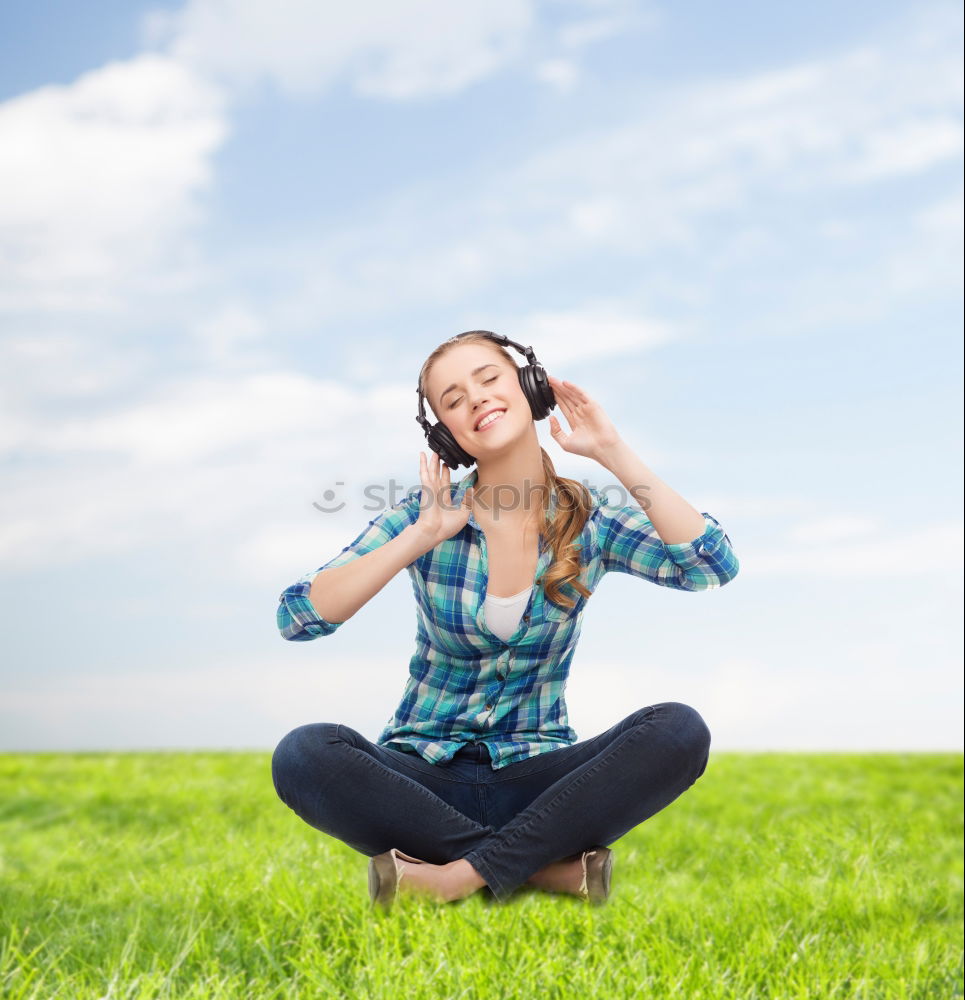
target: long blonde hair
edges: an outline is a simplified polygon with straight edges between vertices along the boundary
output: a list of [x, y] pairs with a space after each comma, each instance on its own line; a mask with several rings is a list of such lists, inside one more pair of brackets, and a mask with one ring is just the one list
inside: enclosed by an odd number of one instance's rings
[[[543, 491], [543, 536], [553, 555], [553, 560], [543, 576], [545, 596], [556, 604], [570, 609], [577, 603], [574, 598], [564, 595], [562, 587], [570, 585], [587, 598], [591, 592], [579, 578], [582, 570], [580, 546], [574, 541], [581, 533], [592, 510], [592, 498], [587, 489], [577, 480], [559, 476], [548, 453], [540, 446], [544, 474], [549, 488], [557, 490], [557, 506], [551, 522], [546, 520], [549, 502], [549, 490]], [[449, 339], [433, 350], [424, 363], [419, 374], [419, 388], [428, 400], [427, 383], [429, 374], [435, 362], [455, 346], [467, 343], [482, 343], [500, 354], [514, 369], [518, 367], [512, 355], [503, 347], [481, 332], [472, 331]]]

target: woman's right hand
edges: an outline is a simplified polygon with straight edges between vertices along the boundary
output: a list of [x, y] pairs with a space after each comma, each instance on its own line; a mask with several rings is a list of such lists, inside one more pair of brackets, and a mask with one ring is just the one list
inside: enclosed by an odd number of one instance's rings
[[422, 487], [419, 516], [414, 525], [431, 548], [460, 531], [466, 525], [471, 510], [473, 491], [470, 487], [465, 491], [462, 504], [453, 508], [449, 502], [450, 492], [450, 469], [434, 451], [431, 459], [427, 462], [425, 452], [420, 452], [420, 476]]

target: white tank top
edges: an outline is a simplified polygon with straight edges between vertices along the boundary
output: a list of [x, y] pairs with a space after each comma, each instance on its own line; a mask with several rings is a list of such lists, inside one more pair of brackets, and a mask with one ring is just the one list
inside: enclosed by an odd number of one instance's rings
[[485, 618], [488, 629], [505, 641], [517, 630], [521, 616], [526, 606], [532, 586], [515, 595], [508, 597], [500, 597], [487, 595], [485, 602]]

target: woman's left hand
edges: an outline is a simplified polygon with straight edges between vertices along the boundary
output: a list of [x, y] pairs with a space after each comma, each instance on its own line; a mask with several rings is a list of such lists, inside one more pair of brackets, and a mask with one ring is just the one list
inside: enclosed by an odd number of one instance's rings
[[550, 432], [553, 438], [566, 452], [598, 460], [601, 453], [619, 442], [620, 435], [600, 404], [588, 396], [586, 392], [573, 383], [547, 375], [559, 407], [565, 415], [572, 430], [567, 435], [555, 415], [550, 415]]

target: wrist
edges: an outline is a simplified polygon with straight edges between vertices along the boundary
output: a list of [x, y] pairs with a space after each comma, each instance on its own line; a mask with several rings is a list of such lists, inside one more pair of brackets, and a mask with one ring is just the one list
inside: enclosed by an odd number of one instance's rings
[[626, 457], [627, 450], [628, 446], [622, 438], [618, 438], [617, 440], [609, 444], [598, 449], [594, 455], [594, 459], [601, 465], [609, 471], [613, 473], [615, 466], [620, 464], [621, 460]]
[[437, 541], [433, 538], [423, 529], [416, 522], [407, 526], [403, 530], [402, 534], [408, 538], [413, 548], [418, 550], [418, 554], [421, 555], [435, 547]]

